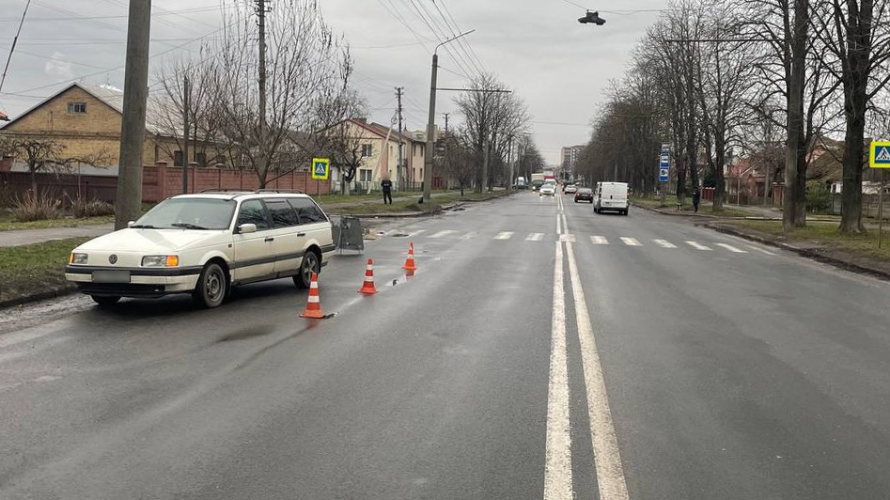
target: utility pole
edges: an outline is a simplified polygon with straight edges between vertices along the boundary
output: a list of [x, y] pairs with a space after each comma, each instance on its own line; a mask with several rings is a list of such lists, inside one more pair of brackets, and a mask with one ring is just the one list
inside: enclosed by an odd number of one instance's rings
[[183, 194], [188, 193], [188, 164], [189, 150], [188, 146], [189, 138], [189, 80], [187, 75], [185, 75], [183, 83], [183, 123], [184, 129], [183, 136], [182, 187]]
[[122, 116], [118, 182], [115, 203], [115, 230], [127, 227], [128, 221], [138, 219], [141, 215], [142, 189], [142, 175], [146, 110], [148, 91], [148, 65], [150, 37], [151, 0], [130, 0], [129, 10], [123, 109]]
[[445, 128], [445, 132], [446, 134], [448, 133], [449, 123], [449, 113], [444, 113]]
[[[398, 118], [399, 143], [398, 144], [398, 163], [397, 172], [399, 172], [399, 176], [402, 180], [403, 153], [402, 126], [402, 110], [403, 112], [402, 101], [403, 91], [404, 87], [395, 87], [398, 104], [397, 112]], [[408, 170], [406, 165], [404, 180], [401, 181], [403, 191], [407, 187], [408, 177]]]
[[[259, 136], [258, 140], [259, 148], [260, 171], [263, 175], [264, 180], [268, 167], [268, 160], [265, 153], [266, 137], [266, 70], [265, 15], [266, 11], [265, 0], [256, 0], [256, 12], [258, 17], [259, 39], [259, 73], [258, 77], [259, 93]], [[260, 189], [266, 186], [261, 184]]]
[[436, 46], [432, 57], [431, 80], [426, 143], [423, 177], [423, 199], [424, 203], [431, 203], [431, 192], [434, 146], [435, 114], [438, 57], [437, 52], [438, 48], [445, 44], [471, 33], [476, 30], [471, 30], [453, 37], [440, 43]]
[[482, 192], [485, 193], [488, 191], [488, 178], [490, 145], [490, 141], [487, 132], [483, 139], [483, 162], [482, 185]]

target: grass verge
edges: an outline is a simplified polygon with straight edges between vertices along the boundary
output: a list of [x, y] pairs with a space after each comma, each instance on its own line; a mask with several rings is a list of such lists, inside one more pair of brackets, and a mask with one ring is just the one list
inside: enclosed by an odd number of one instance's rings
[[[701, 202], [699, 213], [706, 215], [712, 215], [720, 217], [746, 217], [756, 215], [744, 209], [724, 208], [719, 211], [714, 211], [710, 202]], [[666, 205], [662, 205], [659, 198], [630, 197], [630, 201], [635, 204], [643, 207], [657, 209], [661, 208], [667, 211], [677, 211], [677, 202], [676, 198], [668, 197], [666, 201]], [[694, 213], [691, 201], [688, 196], [685, 202], [680, 209], [680, 212], [687, 212], [690, 214]]]
[[77, 227], [87, 225], [100, 225], [114, 222], [114, 215], [102, 216], [79, 218], [68, 218], [40, 220], [25, 222], [19, 222], [15, 221], [10, 218], [4, 218], [0, 219], [0, 231], [6, 231], [28, 229], [37, 229], [58, 228]]
[[[390, 214], [424, 212], [431, 210], [429, 206], [418, 204], [421, 194], [417, 192], [416, 196], [400, 200], [397, 195], [394, 203], [385, 205], [376, 201], [370, 201], [340, 208], [332, 211], [335, 213], [345, 215]], [[433, 193], [433, 202], [431, 206], [435, 207], [461, 201], [482, 201], [508, 195], [509, 191], [496, 191], [492, 193], [479, 193], [465, 192], [464, 197], [455, 191]]]
[[64, 271], [71, 249], [92, 238], [87, 237], [67, 239], [14, 247], [4, 247], [0, 252], [4, 256], [0, 261], [0, 303], [51, 290], [65, 285]]
[[885, 259], [890, 261], [890, 234], [884, 235], [882, 248], [878, 248], [878, 235], [876, 230], [863, 234], [845, 235], [837, 232], [838, 223], [827, 223], [809, 222], [807, 226], [786, 234], [783, 229], [782, 221], [730, 221], [723, 224], [752, 230], [790, 242], [799, 241], [813, 242], [832, 249], [851, 251]]

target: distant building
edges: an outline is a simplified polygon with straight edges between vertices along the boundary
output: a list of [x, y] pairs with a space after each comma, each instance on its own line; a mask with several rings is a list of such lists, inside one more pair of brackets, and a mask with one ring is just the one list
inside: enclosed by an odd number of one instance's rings
[[580, 157], [585, 145], [578, 145], [574, 146], [561, 147], [561, 163], [560, 165], [562, 172], [574, 174], [575, 169], [577, 162]]

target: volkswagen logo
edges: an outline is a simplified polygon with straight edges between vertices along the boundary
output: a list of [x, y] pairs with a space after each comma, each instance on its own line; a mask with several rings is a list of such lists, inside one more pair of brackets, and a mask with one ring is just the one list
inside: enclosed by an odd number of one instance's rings
[[108, 259], [111, 264], [115, 264], [117, 262], [118, 258], [116, 254], [111, 254]]

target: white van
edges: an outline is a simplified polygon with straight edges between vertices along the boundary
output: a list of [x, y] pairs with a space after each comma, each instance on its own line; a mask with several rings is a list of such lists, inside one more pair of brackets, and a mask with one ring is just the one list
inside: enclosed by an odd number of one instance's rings
[[629, 207], [628, 196], [628, 184], [621, 182], [598, 182], [594, 191], [594, 197], [593, 201], [595, 213], [601, 213], [604, 211], [616, 211], [627, 216]]

